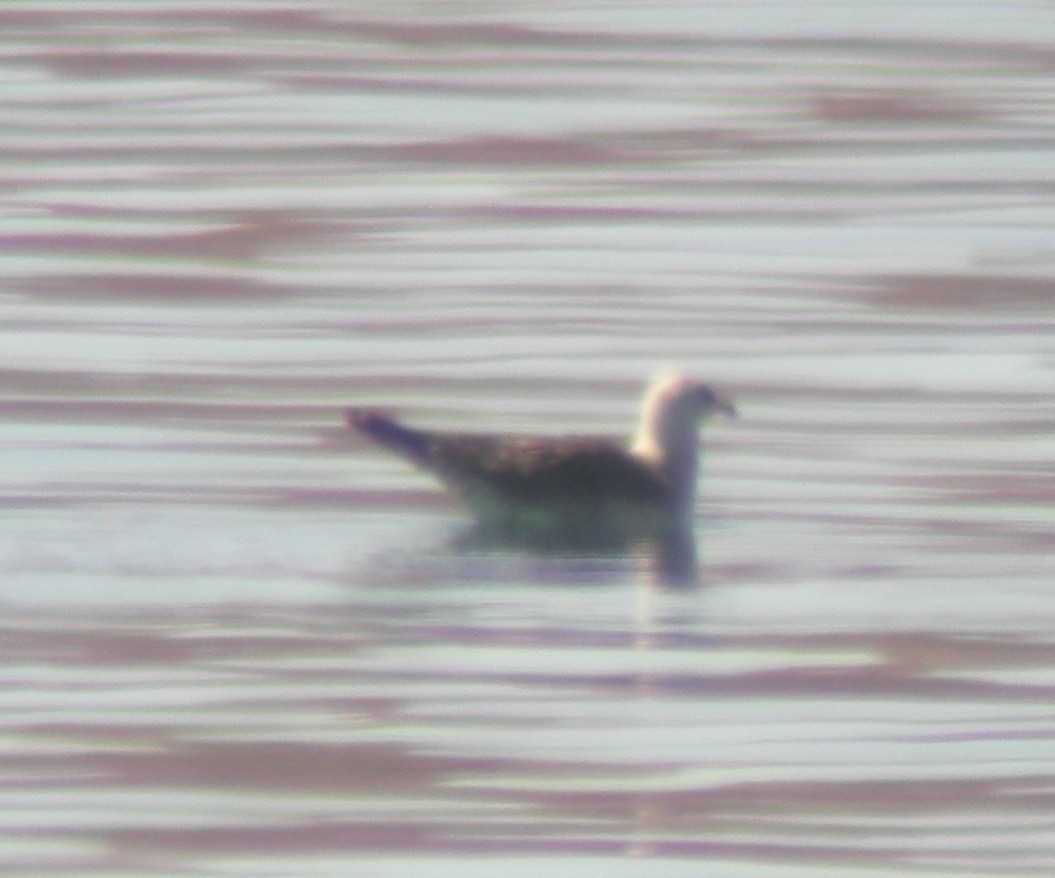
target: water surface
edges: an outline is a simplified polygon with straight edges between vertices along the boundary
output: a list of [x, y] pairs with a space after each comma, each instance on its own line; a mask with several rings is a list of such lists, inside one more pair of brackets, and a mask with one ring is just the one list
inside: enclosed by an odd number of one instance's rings
[[[1055, 865], [1055, 592], [1052, 587], [1055, 283], [1051, 12], [1039, 5], [944, 2], [901, 4], [538, 5], [204, 4], [194, 6], [28, 3], [0, 15], [3, 212], [0, 315], [0, 864], [14, 875], [528, 875], [1049, 875]], [[460, 543], [466, 522], [425, 477], [343, 431], [342, 407], [376, 403], [432, 428], [625, 435], [645, 379], [668, 365], [700, 376], [736, 400], [741, 418], [708, 427], [703, 485], [693, 523], [698, 565], [688, 587], [665, 586], [648, 552], [549, 554]]]

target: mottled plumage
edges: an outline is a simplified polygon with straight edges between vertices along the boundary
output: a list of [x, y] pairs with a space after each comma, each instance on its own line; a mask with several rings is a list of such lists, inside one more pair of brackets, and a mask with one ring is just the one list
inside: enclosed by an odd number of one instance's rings
[[656, 380], [646, 396], [638, 433], [630, 450], [602, 439], [512, 437], [434, 432], [405, 427], [383, 414], [371, 410], [349, 409], [349, 425], [435, 474], [461, 498], [485, 527], [532, 531], [633, 531], [653, 525], [662, 526], [687, 515], [694, 495], [697, 458], [697, 436], [700, 423], [716, 409], [732, 415], [735, 410], [706, 387], [677, 374]]

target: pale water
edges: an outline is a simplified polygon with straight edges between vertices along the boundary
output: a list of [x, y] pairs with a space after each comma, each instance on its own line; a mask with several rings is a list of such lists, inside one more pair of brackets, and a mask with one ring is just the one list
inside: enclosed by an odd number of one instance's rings
[[[1055, 870], [1055, 243], [1055, 10], [1049, 4], [948, 2], [700, 4], [23, 3], [0, 12], [0, 160], [4, 176], [0, 316], [0, 868], [8, 875], [95, 875], [880, 876], [1046, 875]], [[432, 428], [622, 435], [632, 427], [642, 383], [670, 365], [709, 381], [736, 401], [742, 417], [708, 426], [691, 583], [672, 588], [647, 552], [551, 555], [463, 544], [465, 521], [424, 475], [345, 433], [342, 407], [376, 403]]]

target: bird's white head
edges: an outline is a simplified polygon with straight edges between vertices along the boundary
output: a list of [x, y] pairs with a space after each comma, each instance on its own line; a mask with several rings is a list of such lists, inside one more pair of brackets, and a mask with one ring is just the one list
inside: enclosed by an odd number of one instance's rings
[[656, 467], [662, 472], [682, 503], [690, 503], [694, 493], [698, 454], [697, 449], [699, 428], [712, 414], [721, 413], [731, 417], [736, 417], [735, 407], [707, 386], [681, 374], [667, 374], [657, 377], [651, 384], [645, 396], [638, 429], [631, 450], [638, 457]]

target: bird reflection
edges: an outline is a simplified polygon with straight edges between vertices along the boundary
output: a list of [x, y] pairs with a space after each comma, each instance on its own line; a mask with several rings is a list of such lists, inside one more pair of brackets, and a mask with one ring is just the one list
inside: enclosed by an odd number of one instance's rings
[[695, 533], [687, 526], [673, 526], [657, 530], [644, 530], [639, 533], [571, 531], [542, 533], [535, 531], [525, 532], [478, 522], [456, 536], [449, 543], [451, 551], [484, 554], [499, 552], [525, 553], [541, 559], [593, 562], [598, 566], [636, 561], [646, 582], [669, 588], [688, 588], [698, 584], [699, 568]]

